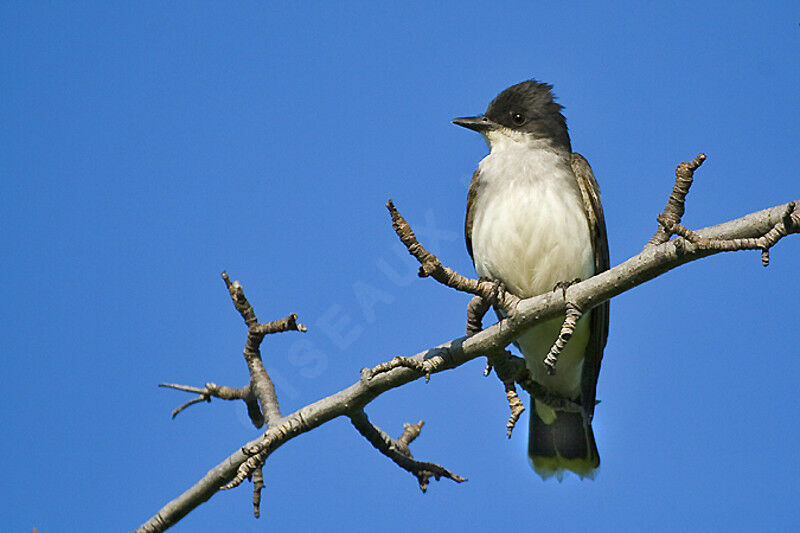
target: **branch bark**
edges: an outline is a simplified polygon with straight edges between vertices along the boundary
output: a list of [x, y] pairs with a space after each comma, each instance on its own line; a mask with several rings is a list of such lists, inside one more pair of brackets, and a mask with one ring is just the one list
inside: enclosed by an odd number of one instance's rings
[[[478, 296], [504, 309], [506, 318], [479, 332], [480, 317], [471, 316], [470, 336], [457, 338], [409, 357], [402, 357], [363, 371], [360, 379], [347, 388], [281, 418], [273, 388], [257, 394], [269, 421], [267, 431], [260, 437], [244, 445], [211, 470], [191, 488], [170, 502], [136, 531], [146, 532], [163, 531], [222, 489], [234, 487], [261, 468], [271, 453], [293, 438], [340, 416], [347, 416], [371, 443], [423, 482], [420, 473], [432, 477], [448, 477], [457, 481], [464, 479], [435, 464], [418, 462], [399, 451], [398, 442], [409, 443], [416, 435], [405, 435], [396, 442], [370, 423], [363, 410], [372, 400], [387, 391], [426, 376], [454, 368], [485, 354], [505, 384], [512, 413], [508, 433], [521, 412], [513, 385], [515, 380], [539, 398], [537, 384], [521, 376], [519, 358], [509, 357], [505, 349], [523, 330], [567, 312], [568, 304], [585, 311], [683, 264], [724, 251], [751, 248], [767, 249], [784, 236], [800, 231], [800, 211], [793, 202], [762, 210], [723, 224], [688, 233], [679, 228], [685, 195], [691, 182], [686, 183], [685, 172], [692, 172], [702, 163], [700, 156], [676, 173], [677, 181], [683, 178], [682, 188], [674, 201], [671, 197], [665, 212], [672, 211], [676, 216], [659, 218], [659, 230], [642, 252], [611, 269], [565, 289], [522, 300], [508, 294], [493, 282], [467, 278], [446, 267], [418, 243], [409, 226], [389, 201], [394, 228], [410, 252], [421, 262], [420, 277], [431, 276], [444, 284]], [[277, 323], [259, 324], [238, 283], [232, 283], [224, 276], [234, 302], [249, 329], [245, 355], [251, 374], [261, 380], [259, 344], [267, 332], [300, 329], [292, 315]], [[474, 310], [485, 312], [489, 305], [478, 302], [471, 306]], [[744, 239], [739, 246], [721, 243]], [[672, 234], [685, 235], [668, 241]]]
[[425, 493], [431, 476], [438, 480], [443, 476], [459, 483], [466, 481], [466, 478], [457, 475], [437, 464], [415, 460], [410, 450], [410, 445], [420, 434], [424, 421], [420, 421], [416, 424], [405, 424], [403, 434], [396, 440], [391, 438], [387, 434], [371, 423], [363, 409], [358, 409], [349, 416], [354, 426], [372, 445], [402, 468], [414, 475], [417, 479], [421, 490]]

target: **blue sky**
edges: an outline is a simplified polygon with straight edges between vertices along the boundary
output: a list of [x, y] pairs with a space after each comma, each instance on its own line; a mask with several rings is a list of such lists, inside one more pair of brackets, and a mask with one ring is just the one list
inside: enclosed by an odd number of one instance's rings
[[[0, 8], [0, 215], [4, 287], [0, 304], [0, 342], [4, 388], [0, 457], [5, 484], [0, 511], [7, 531], [130, 530], [258, 433], [248, 424], [244, 406], [218, 401], [193, 407], [172, 421], [169, 412], [188, 397], [155, 387], [160, 381], [241, 386], [248, 379], [241, 355], [245, 332], [218, 274], [224, 269], [241, 282], [262, 321], [297, 312], [310, 331], [267, 338], [262, 349], [286, 413], [352, 384], [362, 368], [462, 335], [467, 296], [414, 276], [416, 268], [395, 240], [383, 203], [391, 197], [433, 252], [465, 275], [473, 272], [461, 235], [468, 178], [487, 149], [477, 135], [449, 124], [452, 117], [481, 113], [499, 90], [530, 77], [552, 83], [567, 116], [574, 147], [588, 158], [602, 187], [613, 265], [638, 252], [654, 230], [679, 161], [708, 153], [687, 203], [686, 225], [699, 228], [799, 197], [797, 165], [800, 130], [800, 11], [791, 2], [628, 4], [455, 3], [259, 5], [4, 2]], [[261, 520], [251, 518], [250, 486], [218, 494], [183, 520], [175, 531], [375, 529], [404, 532], [411, 521], [462, 530], [782, 530], [797, 524], [800, 433], [795, 402], [800, 367], [796, 305], [800, 238], [780, 242], [765, 270], [756, 252], [721, 255], [676, 270], [615, 299], [594, 427], [603, 465], [595, 481], [542, 482], [526, 465], [526, 414], [510, 442], [505, 437], [506, 399], [497, 378], [482, 378], [482, 360], [384, 395], [367, 409], [372, 421], [396, 435], [405, 421], [427, 421], [413, 452], [469, 478], [467, 483], [434, 482], [424, 496], [412, 478], [380, 455], [343, 420], [336, 420], [282, 447], [268, 460]]]

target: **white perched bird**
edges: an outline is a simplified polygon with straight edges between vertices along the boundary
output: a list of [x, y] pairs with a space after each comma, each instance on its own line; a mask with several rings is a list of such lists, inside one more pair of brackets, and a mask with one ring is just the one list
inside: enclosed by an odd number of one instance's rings
[[[492, 101], [484, 115], [454, 119], [454, 123], [481, 133], [490, 147], [490, 154], [479, 163], [469, 188], [465, 228], [467, 247], [479, 276], [501, 282], [507, 290], [521, 298], [535, 296], [577, 279], [586, 279], [609, 268], [608, 244], [599, 190], [588, 162], [579, 154], [572, 152], [562, 106], [554, 102], [550, 85], [529, 80], [506, 89]], [[566, 469], [583, 477], [593, 477], [600, 461], [591, 426], [595, 403], [597, 380], [608, 331], [609, 303], [604, 303], [583, 316], [558, 360], [557, 374], [549, 375], [543, 362], [559, 333], [563, 319], [556, 318], [523, 332], [516, 341], [534, 380], [554, 395], [574, 401], [582, 407], [580, 412], [554, 408], [534, 398], [530, 417], [529, 456], [534, 470], [545, 479], [555, 474], [561, 480]]]

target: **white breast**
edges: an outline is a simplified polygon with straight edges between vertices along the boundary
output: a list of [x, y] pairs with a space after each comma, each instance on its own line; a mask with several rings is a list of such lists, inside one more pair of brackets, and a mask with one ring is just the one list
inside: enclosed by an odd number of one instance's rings
[[[472, 236], [473, 254], [478, 275], [502, 281], [508, 290], [521, 297], [530, 297], [552, 290], [558, 282], [586, 279], [594, 274], [594, 258], [588, 222], [577, 183], [569, 165], [568, 155], [518, 142], [494, 144], [492, 153], [480, 162], [480, 187], [475, 206]], [[574, 397], [579, 391], [583, 355], [588, 338], [588, 320], [582, 320], [560, 359], [557, 376], [547, 376], [541, 363], [558, 334], [561, 320], [556, 319], [524, 333], [517, 341], [536, 380], [563, 395]]]
[[580, 278], [585, 279], [594, 274], [594, 261], [588, 222], [578, 187], [568, 161], [561, 155], [549, 150], [532, 150], [519, 142], [500, 150], [496, 149], [480, 163], [481, 190], [476, 201], [472, 235], [472, 243], [476, 269], [479, 275], [502, 280], [511, 291], [522, 297], [530, 297], [552, 289], [559, 282]]

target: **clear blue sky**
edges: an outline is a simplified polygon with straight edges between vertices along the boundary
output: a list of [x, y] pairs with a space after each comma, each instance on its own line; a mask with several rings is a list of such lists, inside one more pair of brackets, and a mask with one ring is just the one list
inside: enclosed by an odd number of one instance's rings
[[[247, 422], [244, 406], [220, 401], [198, 405], [171, 421], [169, 411], [189, 397], [155, 387], [161, 381], [242, 385], [248, 380], [241, 354], [245, 332], [218, 274], [224, 269], [242, 282], [262, 321], [297, 312], [310, 331], [271, 337], [264, 342], [265, 365], [273, 373], [285, 413], [354, 383], [361, 369], [462, 335], [467, 296], [414, 277], [415, 265], [399, 249], [383, 206], [391, 196], [430, 248], [461, 273], [473, 273], [461, 235], [468, 178], [487, 149], [477, 135], [449, 124], [452, 117], [480, 113], [501, 89], [530, 77], [552, 83], [565, 109], [574, 147], [590, 160], [603, 192], [613, 264], [637, 253], [650, 236], [672, 185], [674, 166], [704, 150], [710, 158], [698, 173], [688, 203], [687, 226], [702, 227], [800, 197], [797, 163], [800, 134], [800, 11], [795, 3], [687, 2], [654, 9], [636, 1], [610, 9], [558, 3], [405, 3], [403, 7], [323, 3], [301, 7], [191, 3], [75, 4], [4, 2], [0, 9], [0, 261], [5, 277], [0, 305], [0, 346], [3, 380], [0, 514], [6, 531], [123, 531], [138, 525], [257, 433]], [[779, 244], [766, 270], [755, 252], [717, 256], [679, 269], [615, 299], [594, 427], [603, 463], [596, 481], [543, 482], [527, 467], [525, 416], [510, 442], [505, 437], [507, 402], [497, 378], [482, 378], [480, 360], [380, 397], [368, 410], [373, 421], [396, 435], [406, 420], [428, 422], [413, 449], [418, 458], [436, 461], [469, 478], [469, 483], [434, 482], [424, 496], [412, 478], [374, 450], [342, 419], [292, 441], [268, 459], [261, 520], [251, 518], [250, 485], [214, 497], [182, 521], [175, 531], [375, 529], [406, 532], [410, 522], [460, 530], [785, 530], [797, 525], [800, 470], [797, 387], [800, 371], [797, 302], [800, 237]]]

